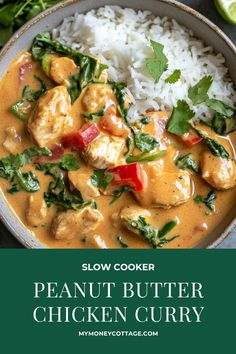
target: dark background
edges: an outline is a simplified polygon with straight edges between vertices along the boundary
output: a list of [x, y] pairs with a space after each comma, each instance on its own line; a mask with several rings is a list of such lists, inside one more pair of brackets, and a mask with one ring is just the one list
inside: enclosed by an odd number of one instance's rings
[[[216, 24], [236, 43], [236, 27], [229, 24], [223, 20], [217, 12], [215, 8], [212, 0], [183, 0], [179, 1], [195, 9], [206, 16]], [[0, 222], [0, 248], [18, 248], [22, 247], [7, 230]], [[236, 234], [234, 234], [221, 244], [220, 248], [236, 248]]]

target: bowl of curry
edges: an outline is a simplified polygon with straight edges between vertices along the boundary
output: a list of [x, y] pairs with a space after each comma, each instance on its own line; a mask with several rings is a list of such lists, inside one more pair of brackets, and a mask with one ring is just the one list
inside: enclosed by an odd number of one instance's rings
[[[53, 36], [51, 30], [59, 25], [63, 18], [71, 16], [77, 11], [83, 13], [103, 5], [117, 5], [142, 10], [150, 10], [161, 18], [171, 13], [174, 18], [193, 30], [196, 36], [204, 40], [225, 55], [232, 80], [236, 80], [233, 70], [236, 54], [232, 43], [206, 19], [174, 1], [113, 1], [103, 1], [98, 5], [93, 1], [66, 1], [38, 16], [21, 29], [6, 45], [0, 55], [0, 115], [0, 193], [1, 218], [10, 230], [26, 247], [37, 248], [181, 248], [204, 247], [215, 245], [234, 229], [236, 214], [236, 166], [235, 159], [236, 137], [236, 111], [234, 106], [207, 94], [214, 81], [214, 76], [205, 75], [193, 85], [189, 85], [187, 99], [178, 99], [174, 105], [166, 109], [148, 109], [136, 119], [131, 119], [129, 113], [134, 101], [126, 82], [116, 81], [110, 76], [108, 66], [99, 58], [66, 44]], [[158, 82], [156, 68], [159, 64], [158, 75], [163, 75], [168, 58], [159, 42], [152, 40], [149, 48], [156, 56], [145, 59], [148, 75]], [[197, 119], [194, 107], [205, 103], [212, 113], [211, 119]], [[164, 81], [179, 80], [180, 70], [176, 70]], [[205, 29], [205, 35], [199, 25]]]

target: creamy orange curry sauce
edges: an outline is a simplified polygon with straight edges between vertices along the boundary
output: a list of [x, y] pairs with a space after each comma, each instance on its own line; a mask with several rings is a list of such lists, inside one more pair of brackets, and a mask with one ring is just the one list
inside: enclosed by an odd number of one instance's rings
[[[235, 157], [236, 135], [235, 131], [228, 135], [219, 135], [209, 126], [199, 123], [181, 136], [169, 133], [167, 127], [172, 112], [147, 112], [146, 116], [131, 124], [127, 122], [121, 110], [121, 102], [118, 91], [108, 80], [106, 69], [102, 70], [82, 88], [77, 97], [71, 90], [71, 77], [79, 77], [81, 68], [71, 57], [57, 54], [47, 54], [47, 60], [34, 60], [29, 52], [24, 52], [14, 59], [1, 81], [0, 90], [0, 181], [2, 192], [9, 204], [23, 224], [47, 247], [60, 248], [107, 248], [194, 247], [208, 235], [221, 221], [235, 204], [236, 190], [236, 172]], [[220, 156], [210, 149], [208, 138], [219, 144], [214, 149], [220, 149]], [[18, 165], [13, 161], [15, 156], [21, 156], [25, 150], [27, 158]], [[123, 98], [123, 113], [131, 103], [127, 94]], [[27, 85], [30, 92], [24, 96], [22, 92]], [[27, 150], [35, 146], [34, 152], [27, 155]], [[42, 89], [42, 83], [35, 76], [39, 77], [47, 88]]]

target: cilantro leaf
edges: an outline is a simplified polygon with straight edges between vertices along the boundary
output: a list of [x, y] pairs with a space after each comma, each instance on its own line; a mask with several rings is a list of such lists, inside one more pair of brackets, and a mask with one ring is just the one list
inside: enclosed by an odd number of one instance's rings
[[152, 40], [150, 42], [153, 50], [154, 52], [154, 58], [152, 58], [146, 59], [145, 63], [150, 75], [154, 79], [155, 83], [158, 83], [162, 75], [168, 68], [168, 60], [166, 56], [163, 51], [165, 47], [161, 44]]
[[232, 117], [235, 113], [235, 109], [226, 104], [222, 101], [215, 99], [207, 99], [206, 102], [207, 106], [212, 109], [216, 112], [226, 117]]
[[192, 101], [194, 105], [197, 105], [204, 102], [208, 99], [208, 92], [212, 84], [213, 80], [212, 76], [208, 75], [208, 76], [203, 77], [197, 84], [192, 87], [189, 88], [188, 92], [188, 96]]
[[181, 71], [178, 69], [176, 69], [170, 76], [166, 78], [165, 82], [170, 84], [174, 84], [175, 83], [180, 79], [181, 75]]
[[167, 129], [169, 132], [174, 134], [180, 136], [188, 132], [190, 127], [189, 120], [194, 117], [194, 113], [190, 108], [186, 101], [182, 100], [178, 100], [177, 105], [177, 107], [174, 107], [172, 114], [167, 124]]

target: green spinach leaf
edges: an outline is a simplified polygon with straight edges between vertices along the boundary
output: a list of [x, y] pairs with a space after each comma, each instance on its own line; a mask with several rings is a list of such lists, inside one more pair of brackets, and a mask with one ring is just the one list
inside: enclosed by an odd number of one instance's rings
[[188, 169], [198, 174], [199, 172], [200, 174], [200, 168], [196, 162], [193, 158], [191, 154], [191, 153], [181, 156], [179, 156], [175, 161], [176, 167], [177, 165], [180, 169], [185, 170], [183, 169]]
[[159, 248], [164, 246], [165, 244], [170, 242], [179, 236], [180, 235], [176, 235], [168, 239], [164, 236], [168, 233], [177, 225], [177, 221], [171, 221], [164, 225], [162, 229], [160, 230], [151, 226], [148, 224], [143, 216], [139, 216], [137, 220], [128, 219], [127, 222], [129, 226], [130, 227], [139, 232], [140, 236], [141, 236], [151, 244], [153, 248]]
[[49, 175], [53, 177], [53, 181], [49, 185], [47, 192], [43, 195], [46, 202], [48, 207], [49, 207], [53, 204], [58, 206], [59, 210], [77, 210], [85, 207], [91, 204], [91, 201], [84, 201], [80, 191], [76, 189], [71, 189], [68, 183], [66, 176], [65, 171], [68, 171], [78, 169], [79, 165], [75, 165], [77, 164], [75, 157], [72, 158], [73, 155], [66, 155], [60, 162], [54, 163], [38, 164], [36, 168], [44, 173], [45, 175]]
[[128, 185], [123, 185], [125, 186], [122, 186], [118, 189], [114, 190], [112, 194], [113, 196], [113, 197], [110, 203], [111, 204], [115, 203], [122, 195], [124, 192], [128, 192], [132, 190], [134, 188]]
[[70, 86], [68, 87], [68, 91], [71, 96], [72, 104], [78, 98], [82, 91], [89, 83], [97, 80], [101, 74], [101, 73], [107, 66], [99, 63], [98, 59], [81, 53], [77, 51], [72, 48], [67, 46], [56, 40], [53, 40], [49, 32], [47, 32], [38, 34], [34, 40], [32, 48], [32, 55], [35, 60], [42, 61], [45, 55], [56, 53], [60, 55], [64, 55], [69, 57], [74, 60], [76, 64], [80, 69], [79, 73], [74, 74], [69, 78]]
[[11, 110], [16, 116], [18, 118], [21, 120], [26, 121], [28, 117], [28, 114], [31, 109], [32, 105], [32, 101], [33, 102], [37, 100], [47, 91], [47, 87], [43, 80], [39, 77], [35, 75], [35, 79], [38, 80], [41, 86], [42, 87], [38, 90], [31, 90], [29, 86], [27, 84], [24, 88], [22, 92], [22, 96], [21, 99], [11, 106]]
[[28, 192], [36, 192], [41, 187], [37, 178], [31, 171], [29, 172], [21, 173], [20, 168], [21, 168], [30, 163], [35, 156], [51, 156], [51, 151], [46, 148], [39, 148], [33, 147], [28, 149], [27, 149], [20, 154], [10, 155], [6, 157], [0, 159], [0, 177], [8, 180], [10, 184], [10, 188], [7, 189], [8, 193], [12, 194], [17, 192], [23, 189]]
[[215, 140], [205, 135], [204, 133], [197, 129], [193, 127], [193, 128], [197, 133], [203, 140], [206, 145], [210, 150], [213, 155], [224, 159], [230, 159], [230, 155], [223, 145], [222, 145]]
[[213, 202], [217, 197], [215, 192], [214, 191], [210, 191], [206, 197], [199, 195], [195, 196], [194, 201], [197, 204], [204, 203], [208, 209], [212, 212], [215, 212], [215, 204], [214, 206]]
[[159, 145], [159, 144], [155, 138], [146, 133], [144, 133], [136, 128], [132, 126], [132, 130], [134, 134], [134, 141], [136, 146], [141, 152], [146, 153], [144, 152], [149, 152]]
[[105, 191], [108, 186], [111, 182], [113, 178], [113, 174], [111, 173], [106, 173], [106, 169], [96, 169], [98, 170], [94, 170], [94, 172], [92, 176], [91, 177], [91, 183], [96, 187], [102, 190], [103, 191]]

